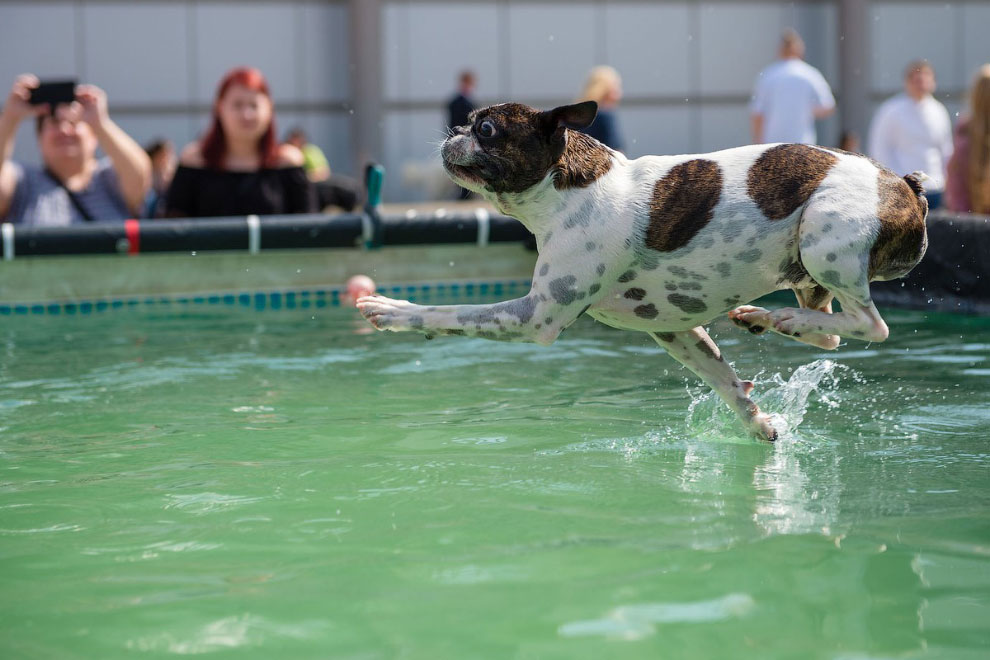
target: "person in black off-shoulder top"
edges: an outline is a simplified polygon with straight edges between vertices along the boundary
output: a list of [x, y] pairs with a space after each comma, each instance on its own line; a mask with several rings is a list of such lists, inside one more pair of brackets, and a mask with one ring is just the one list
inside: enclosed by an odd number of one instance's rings
[[203, 138], [186, 146], [182, 151], [180, 162], [167, 196], [165, 214], [169, 217], [204, 217], [308, 213], [317, 211], [315, 193], [303, 169], [303, 154], [295, 146], [277, 143], [273, 103], [264, 76], [257, 69], [239, 68], [228, 73], [219, 85], [211, 127]]

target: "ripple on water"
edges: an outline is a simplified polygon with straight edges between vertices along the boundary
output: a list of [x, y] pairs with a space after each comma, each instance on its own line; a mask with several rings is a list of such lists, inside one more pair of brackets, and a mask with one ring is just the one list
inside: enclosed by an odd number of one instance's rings
[[440, 570], [434, 573], [434, 579], [441, 584], [452, 585], [469, 585], [500, 582], [515, 582], [526, 581], [529, 577], [519, 566], [489, 566], [467, 565], [458, 567]]
[[753, 598], [747, 594], [733, 593], [713, 600], [690, 602], [650, 603], [621, 606], [613, 609], [598, 619], [571, 622], [561, 625], [557, 633], [564, 637], [597, 636], [620, 640], [637, 640], [655, 634], [658, 624], [689, 623], [706, 623], [744, 617], [752, 611], [755, 605]]
[[900, 423], [908, 430], [931, 435], [954, 435], [963, 429], [972, 428], [977, 429], [986, 425], [990, 418], [990, 410], [982, 406], [956, 405], [923, 405], [902, 413], [899, 418]]
[[5, 399], [0, 401], [0, 414], [22, 407], [32, 405], [37, 402], [33, 400], [17, 399]]
[[229, 649], [255, 647], [265, 643], [277, 645], [279, 640], [310, 640], [325, 636], [332, 627], [328, 622], [316, 620], [303, 621], [295, 624], [285, 624], [274, 622], [260, 616], [248, 614], [223, 618], [209, 623], [199, 628], [184, 633], [174, 632], [164, 632], [127, 641], [126, 647], [131, 650], [188, 654], [202, 654]]
[[208, 492], [184, 495], [166, 495], [167, 502], [163, 509], [174, 509], [198, 515], [228, 510], [259, 501], [264, 498], [229, 495]]
[[[16, 381], [0, 383], [0, 395], [6, 390], [40, 390], [40, 399], [57, 403], [94, 400], [92, 392], [101, 390], [116, 391], [141, 390], [162, 385], [181, 383], [203, 378], [232, 378], [247, 370], [267, 369], [274, 371], [318, 371], [327, 367], [364, 360], [364, 350], [351, 348], [346, 350], [327, 350], [303, 357], [265, 357], [252, 353], [224, 353], [201, 357], [168, 357], [149, 363], [128, 362], [99, 367], [71, 377]], [[16, 399], [0, 399], [0, 413], [37, 402], [33, 400]]]
[[489, 363], [520, 362], [550, 362], [558, 360], [573, 360], [585, 357], [598, 357], [621, 358], [622, 354], [609, 348], [607, 343], [595, 340], [578, 339], [560, 340], [548, 347], [531, 344], [516, 343], [499, 345], [498, 350], [492, 350], [488, 341], [481, 339], [469, 339], [457, 342], [434, 342], [412, 348], [411, 344], [396, 344], [392, 350], [406, 354], [412, 349], [414, 358], [401, 360], [397, 354], [393, 363], [381, 369], [380, 374], [393, 375], [452, 370]]

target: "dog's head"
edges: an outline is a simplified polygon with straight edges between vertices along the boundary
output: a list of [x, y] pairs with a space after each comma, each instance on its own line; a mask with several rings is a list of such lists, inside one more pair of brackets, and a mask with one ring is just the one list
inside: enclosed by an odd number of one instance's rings
[[597, 113], [597, 102], [588, 101], [581, 103], [559, 107], [549, 111], [539, 111], [523, 104], [509, 103], [492, 106], [476, 111], [470, 116], [471, 124], [453, 129], [453, 133], [442, 145], [441, 152], [445, 169], [456, 183], [475, 192], [510, 193], [523, 192], [544, 179], [556, 165], [566, 146], [566, 129], [582, 129], [591, 125]]

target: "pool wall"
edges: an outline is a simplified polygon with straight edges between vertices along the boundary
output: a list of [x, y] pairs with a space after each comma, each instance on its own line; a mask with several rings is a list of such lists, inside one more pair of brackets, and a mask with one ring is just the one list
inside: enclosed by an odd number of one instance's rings
[[[6, 257], [0, 264], [0, 314], [59, 313], [65, 310], [103, 310], [149, 304], [244, 304], [272, 309], [292, 298], [336, 304], [342, 284], [352, 275], [362, 273], [372, 276], [383, 291], [404, 296], [442, 300], [455, 285], [460, 298], [469, 293], [504, 294], [528, 282], [537, 254], [524, 246], [525, 229], [512, 219], [473, 212], [463, 217], [409, 212], [390, 218], [379, 233], [387, 245], [375, 248], [368, 240], [368, 227], [359, 215], [296, 218], [229, 219], [199, 224], [194, 221], [89, 226], [23, 231], [15, 235], [6, 224], [2, 249]], [[990, 315], [990, 217], [934, 212], [928, 219], [929, 246], [924, 260], [904, 279], [872, 284], [875, 300], [882, 305]], [[145, 249], [135, 249], [137, 239]]]

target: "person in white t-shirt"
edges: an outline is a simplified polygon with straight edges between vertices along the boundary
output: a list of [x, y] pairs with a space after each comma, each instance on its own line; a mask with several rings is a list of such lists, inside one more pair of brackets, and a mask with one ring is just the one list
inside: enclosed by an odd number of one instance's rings
[[938, 208], [945, 185], [945, 169], [953, 149], [951, 120], [945, 107], [933, 97], [936, 85], [934, 68], [927, 61], [919, 60], [909, 64], [905, 71], [904, 91], [885, 101], [877, 110], [871, 123], [868, 147], [868, 155], [902, 176], [919, 170], [929, 175], [923, 184], [930, 209]]
[[779, 60], [764, 69], [758, 76], [751, 104], [751, 128], [754, 143], [768, 143], [781, 142], [813, 144], [817, 142], [814, 120], [825, 118], [834, 112], [835, 101], [828, 83], [819, 71], [803, 61], [805, 49], [804, 42], [796, 31], [789, 29], [783, 33], [779, 53]]

